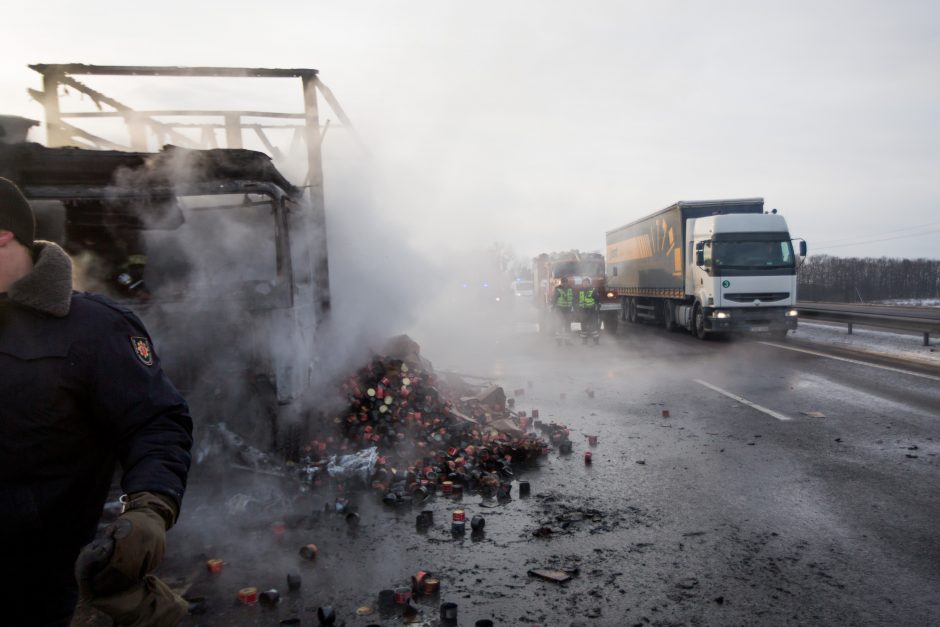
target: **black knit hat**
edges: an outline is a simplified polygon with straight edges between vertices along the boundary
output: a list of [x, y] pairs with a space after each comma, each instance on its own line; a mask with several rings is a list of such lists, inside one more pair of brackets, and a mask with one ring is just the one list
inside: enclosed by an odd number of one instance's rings
[[31, 207], [17, 186], [12, 181], [0, 177], [0, 230], [10, 230], [19, 242], [27, 246], [32, 246], [35, 238], [35, 218]]

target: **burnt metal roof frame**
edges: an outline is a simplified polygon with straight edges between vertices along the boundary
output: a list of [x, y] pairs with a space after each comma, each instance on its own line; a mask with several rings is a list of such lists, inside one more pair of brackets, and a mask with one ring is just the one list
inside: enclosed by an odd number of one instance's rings
[[31, 185], [23, 186], [22, 191], [29, 200], [110, 200], [119, 199], [150, 198], [155, 194], [179, 197], [242, 194], [258, 194], [268, 196], [273, 201], [280, 202], [285, 198], [297, 203], [297, 198], [292, 197], [278, 185], [269, 181], [237, 180], [210, 180], [198, 183], [169, 186], [119, 187], [108, 185]]
[[[300, 118], [305, 122], [301, 128], [306, 145], [307, 159], [307, 178], [305, 183], [309, 196], [308, 208], [312, 215], [314, 239], [314, 282], [318, 286], [317, 319], [323, 319], [330, 311], [329, 272], [326, 245], [326, 225], [321, 146], [324, 135], [320, 128], [318, 94], [322, 95], [364, 154], [368, 156], [368, 150], [331, 90], [318, 79], [318, 71], [311, 68], [278, 69], [262, 68], [91, 65], [71, 63], [67, 64], [30, 64], [30, 68], [43, 76], [43, 92], [29, 91], [45, 108], [47, 134], [50, 147], [74, 145], [78, 138], [95, 142], [96, 137], [64, 122], [63, 118], [72, 116], [60, 110], [58, 85], [66, 85], [90, 97], [100, 110], [103, 103], [123, 116], [129, 132], [131, 150], [145, 152], [148, 146], [147, 127], [162, 141], [166, 136], [185, 146], [194, 146], [194, 142], [168, 124], [105, 95], [74, 79], [74, 75], [162, 77], [289, 78], [301, 78], [304, 108]], [[227, 148], [242, 148], [243, 117], [257, 117], [257, 111], [247, 112], [221, 112], [224, 123]], [[259, 128], [253, 128], [267, 148], [272, 149]], [[204, 128], [204, 139], [209, 140]], [[269, 117], [280, 117], [278, 113]]]

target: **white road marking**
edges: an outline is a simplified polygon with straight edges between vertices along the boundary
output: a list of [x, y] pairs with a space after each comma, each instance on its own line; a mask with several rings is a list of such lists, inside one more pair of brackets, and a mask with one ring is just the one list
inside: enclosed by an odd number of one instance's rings
[[769, 342], [760, 341], [760, 344], [803, 353], [854, 364], [867, 366], [931, 380], [940, 381], [940, 377], [932, 375], [897, 368], [854, 359], [837, 356], [811, 350]]
[[694, 379], [695, 382], [732, 399], [777, 419], [783, 421], [790, 421], [791, 417], [772, 410], [755, 403], [700, 379]]

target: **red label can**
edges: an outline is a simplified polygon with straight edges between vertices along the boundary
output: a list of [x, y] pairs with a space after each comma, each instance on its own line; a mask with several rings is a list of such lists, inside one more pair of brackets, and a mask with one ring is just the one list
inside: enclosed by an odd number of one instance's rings
[[257, 603], [258, 599], [258, 593], [257, 588], [251, 587], [240, 589], [238, 593], [238, 598], [241, 603], [248, 605]]
[[400, 605], [404, 605], [411, 599], [412, 595], [412, 591], [408, 588], [403, 587], [395, 590], [395, 600], [396, 604]]
[[424, 579], [423, 586], [423, 593], [426, 595], [434, 595], [438, 593], [440, 588], [440, 582], [437, 578], [428, 577]]

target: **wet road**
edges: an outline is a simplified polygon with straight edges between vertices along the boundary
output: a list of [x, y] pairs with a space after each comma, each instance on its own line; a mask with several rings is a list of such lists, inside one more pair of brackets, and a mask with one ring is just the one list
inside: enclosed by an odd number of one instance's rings
[[[352, 537], [340, 517], [328, 517], [309, 530], [289, 530], [280, 541], [273, 540], [264, 512], [252, 528], [194, 494], [188, 500], [180, 527], [171, 533], [171, 554], [165, 574], [185, 578], [192, 594], [207, 596], [210, 611], [187, 625], [273, 625], [290, 616], [316, 626], [316, 607], [331, 604], [347, 625], [401, 624], [401, 618], [356, 617], [358, 606], [374, 606], [377, 591], [406, 584], [416, 570], [433, 571], [442, 579], [442, 595], [419, 604], [427, 624], [434, 624], [440, 600], [459, 603], [460, 626], [488, 617], [498, 625], [829, 625], [940, 624], [940, 372], [842, 354], [822, 357], [823, 349], [793, 341], [780, 345], [751, 341], [709, 342], [636, 325], [596, 346], [557, 346], [524, 329], [448, 340], [446, 358], [435, 357], [444, 345], [431, 339], [424, 351], [437, 368], [489, 376], [508, 390], [525, 390], [516, 400], [518, 409], [539, 409], [543, 421], [556, 420], [572, 427], [573, 455], [554, 453], [521, 475], [533, 484], [533, 496], [491, 510], [469, 495], [462, 502], [469, 516], [486, 515], [486, 537], [453, 539], [449, 533], [450, 502], [434, 501], [435, 527], [426, 534], [415, 533], [414, 512], [389, 511], [369, 498], [362, 499], [360, 532]], [[244, 585], [281, 588], [283, 599], [275, 609], [238, 606], [232, 600]], [[529, 577], [526, 571], [542, 566], [579, 569], [564, 587]], [[316, 563], [301, 562], [295, 548], [312, 541], [321, 548]], [[202, 572], [206, 556], [228, 560], [221, 576], [209, 577]], [[287, 595], [283, 579], [288, 571], [303, 573], [302, 592]], [[541, 525], [554, 529], [548, 538], [531, 535]], [[599, 435], [598, 447], [588, 448], [586, 434]], [[582, 462], [585, 450], [593, 451], [593, 465]]]

